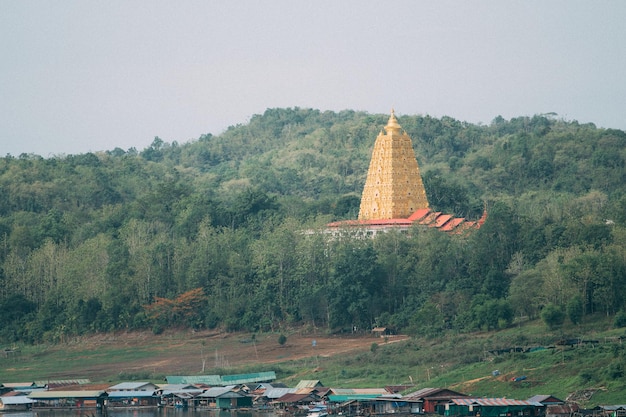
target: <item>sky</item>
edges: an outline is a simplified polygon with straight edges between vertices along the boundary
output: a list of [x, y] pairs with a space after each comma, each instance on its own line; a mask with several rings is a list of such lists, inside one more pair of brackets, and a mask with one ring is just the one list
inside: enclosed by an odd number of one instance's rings
[[393, 107], [397, 115], [447, 116], [472, 123], [489, 124], [498, 114], [506, 119], [555, 112], [558, 118], [626, 130], [626, 0], [477, 0], [473, 1], [369, 0], [269, 0], [265, 1], [161, 0], [7, 0], [0, 3], [0, 156], [30, 154], [50, 157], [118, 149], [143, 151], [157, 136], [166, 142], [183, 144], [208, 133], [218, 135], [228, 127], [247, 123], [254, 114], [261, 114], [268, 108], [297, 107], [336, 111], [348, 109], [387, 115]]

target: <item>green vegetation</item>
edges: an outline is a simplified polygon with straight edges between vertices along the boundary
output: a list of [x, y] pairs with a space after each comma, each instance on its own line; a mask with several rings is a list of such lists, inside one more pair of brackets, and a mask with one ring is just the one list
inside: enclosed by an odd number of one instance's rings
[[[405, 116], [398, 120], [413, 140], [431, 205], [438, 210], [477, 220], [486, 204], [489, 216], [481, 229], [464, 237], [415, 228], [409, 235], [389, 233], [371, 240], [335, 239], [307, 231], [321, 229], [330, 220], [356, 218], [373, 142], [388, 116], [349, 111], [337, 113], [297, 108], [268, 110], [243, 126], [235, 126], [218, 136], [208, 134], [182, 146], [155, 138], [151, 146], [141, 151], [133, 149], [43, 158], [33, 154], [0, 158], [0, 341], [5, 344], [63, 343], [75, 336], [118, 330], [151, 329], [156, 335], [171, 327], [201, 329], [218, 327], [229, 331], [278, 332], [294, 324], [320, 329], [328, 333], [384, 326], [415, 336], [425, 335], [444, 341], [451, 335], [508, 329], [517, 321], [539, 319], [544, 329], [556, 332], [568, 325], [583, 325], [598, 313], [620, 326], [626, 321], [626, 132], [543, 116], [497, 119], [487, 126], [476, 126], [447, 117]], [[614, 363], [608, 373], [619, 380], [624, 365]], [[375, 353], [380, 360], [385, 357], [383, 344]], [[585, 370], [588, 380], [596, 376]]]

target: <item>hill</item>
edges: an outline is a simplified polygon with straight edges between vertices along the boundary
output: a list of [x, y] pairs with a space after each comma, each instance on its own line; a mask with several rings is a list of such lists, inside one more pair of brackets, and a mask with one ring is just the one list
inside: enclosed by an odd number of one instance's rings
[[[511, 332], [522, 318], [554, 332], [584, 323], [601, 314], [609, 322], [603, 328], [626, 326], [626, 132], [540, 115], [506, 120], [498, 116], [490, 125], [474, 125], [446, 117], [406, 115], [397, 119], [411, 137], [432, 209], [477, 220], [486, 206], [489, 216], [479, 231], [463, 236], [445, 234], [431, 228], [415, 228], [410, 234], [390, 233], [371, 239], [328, 239], [321, 231], [330, 220], [355, 218], [374, 140], [388, 116], [351, 111], [323, 112], [313, 109], [271, 109], [217, 136], [208, 134], [186, 144], [166, 143], [158, 137], [144, 150], [131, 149], [44, 158], [36, 155], [6, 156], [0, 159], [0, 341], [6, 347], [19, 346], [25, 352], [89, 339], [92, 335], [130, 333], [161, 335], [180, 328], [201, 332], [223, 331], [275, 335], [284, 328], [309, 328], [326, 337], [352, 330], [385, 326], [407, 335], [446, 341], [483, 332]], [[468, 363], [475, 363], [483, 350], [473, 349]], [[620, 376], [620, 363], [606, 362]], [[358, 374], [375, 381], [375, 371]]]

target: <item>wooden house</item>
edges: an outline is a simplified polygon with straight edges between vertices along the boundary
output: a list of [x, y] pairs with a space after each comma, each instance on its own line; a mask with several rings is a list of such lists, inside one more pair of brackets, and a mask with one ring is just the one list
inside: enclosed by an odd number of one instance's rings
[[216, 387], [210, 388], [197, 396], [195, 401], [196, 407], [207, 408], [213, 408], [226, 410], [252, 407], [253, 397], [240, 390], [235, 390], [236, 386], [230, 386], [226, 387]]
[[406, 395], [402, 397], [402, 400], [407, 402], [412, 413], [438, 413], [442, 414], [446, 404], [452, 399], [457, 398], [462, 398], [467, 397], [467, 395], [445, 388], [425, 388]]

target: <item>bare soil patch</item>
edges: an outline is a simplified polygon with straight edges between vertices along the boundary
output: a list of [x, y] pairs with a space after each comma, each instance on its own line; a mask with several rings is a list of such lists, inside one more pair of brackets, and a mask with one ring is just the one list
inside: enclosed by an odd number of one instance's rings
[[[385, 339], [368, 334], [329, 335], [323, 334], [305, 334], [299, 333], [287, 334], [287, 341], [283, 346], [278, 343], [279, 334], [228, 333], [215, 331], [172, 331], [157, 336], [149, 332], [134, 332], [97, 335], [75, 340], [65, 345], [62, 349], [72, 350], [75, 356], [85, 356], [84, 365], [73, 366], [66, 372], [61, 372], [51, 376], [58, 379], [74, 378], [78, 375], [98, 382], [117, 374], [184, 375], [211, 374], [217, 369], [224, 373], [228, 369], [261, 364], [274, 364], [308, 358], [327, 357], [361, 351], [369, 350], [373, 343], [384, 344], [406, 340], [407, 336], [391, 336]], [[120, 351], [114, 358], [103, 363], [97, 360], [98, 353], [105, 351]], [[132, 354], [139, 350], [144, 354]]]

